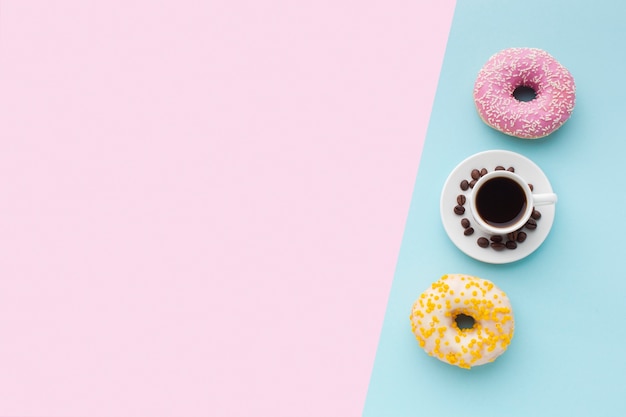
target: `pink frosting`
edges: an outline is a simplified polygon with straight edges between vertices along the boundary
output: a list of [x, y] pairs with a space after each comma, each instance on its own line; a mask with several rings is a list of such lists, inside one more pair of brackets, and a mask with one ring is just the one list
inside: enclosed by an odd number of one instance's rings
[[[533, 48], [510, 48], [493, 55], [478, 73], [474, 88], [474, 99], [479, 115], [490, 126], [506, 134], [520, 138], [533, 139], [547, 136], [562, 126], [572, 113], [575, 102], [575, 83], [569, 71], [545, 51]], [[535, 91], [536, 97], [530, 101], [519, 101], [513, 95], [514, 90], [521, 86], [530, 87]]]

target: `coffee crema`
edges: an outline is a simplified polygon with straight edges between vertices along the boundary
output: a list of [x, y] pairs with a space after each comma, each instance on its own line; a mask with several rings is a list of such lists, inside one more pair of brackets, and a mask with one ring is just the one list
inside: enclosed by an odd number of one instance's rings
[[514, 224], [522, 218], [527, 208], [527, 202], [524, 190], [516, 181], [508, 178], [497, 177], [488, 180], [477, 190], [476, 199], [476, 204], [477, 214], [488, 224], [495, 227], [504, 228]]

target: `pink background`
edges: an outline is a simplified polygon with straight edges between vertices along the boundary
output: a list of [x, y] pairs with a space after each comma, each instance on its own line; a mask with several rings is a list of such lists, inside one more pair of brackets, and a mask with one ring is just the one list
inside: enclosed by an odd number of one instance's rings
[[455, 1], [272, 0], [266, 1], [0, 0], [0, 407], [1, 416], [356, 416], [361, 414]]

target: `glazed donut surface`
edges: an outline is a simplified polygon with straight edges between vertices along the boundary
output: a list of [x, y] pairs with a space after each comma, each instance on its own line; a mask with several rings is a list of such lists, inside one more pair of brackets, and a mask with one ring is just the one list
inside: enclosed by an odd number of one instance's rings
[[[430, 288], [423, 292], [413, 305], [410, 317], [412, 330], [419, 344], [429, 355], [449, 364], [468, 369], [491, 362], [505, 352], [512, 339], [514, 331], [514, 319], [511, 304], [506, 294], [491, 282], [487, 280], [463, 274], [443, 275], [439, 280], [431, 284]], [[461, 328], [457, 323], [459, 316], [470, 316], [474, 321], [472, 328]]]
[[[493, 55], [481, 69], [475, 82], [473, 96], [478, 113], [485, 123], [497, 130], [509, 135], [526, 139], [535, 139], [547, 136], [562, 126], [570, 116], [575, 106], [575, 82], [569, 71], [547, 52], [536, 48], [508, 48]], [[526, 87], [534, 90], [535, 98], [529, 101], [519, 101], [513, 94], [518, 87]]]

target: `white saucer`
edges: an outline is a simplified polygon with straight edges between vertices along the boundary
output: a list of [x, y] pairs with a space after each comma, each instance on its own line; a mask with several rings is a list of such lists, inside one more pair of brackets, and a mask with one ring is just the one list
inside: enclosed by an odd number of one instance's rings
[[[524, 230], [527, 234], [527, 238], [524, 242], [518, 243], [516, 249], [506, 249], [498, 251], [490, 247], [484, 248], [478, 246], [477, 239], [482, 236], [489, 238], [489, 236], [476, 229], [475, 233], [469, 236], [464, 236], [464, 229], [461, 224], [461, 220], [466, 215], [458, 215], [454, 213], [454, 208], [457, 204], [457, 196], [462, 193], [468, 197], [471, 189], [463, 191], [459, 185], [464, 179], [471, 181], [471, 170], [485, 168], [490, 172], [500, 165], [506, 168], [513, 167], [516, 173], [525, 179], [528, 183], [533, 185], [533, 193], [549, 193], [553, 191], [549, 181], [541, 169], [533, 162], [527, 158], [517, 153], [503, 150], [490, 150], [472, 155], [457, 165], [448, 177], [444, 185], [441, 196], [440, 205], [441, 218], [446, 232], [454, 244], [463, 252], [473, 258], [486, 263], [499, 264], [510, 263], [525, 258], [537, 249], [545, 240], [553, 224], [555, 213], [555, 204], [545, 205], [536, 208], [541, 214], [535, 230]], [[470, 207], [466, 202], [465, 207]]]

